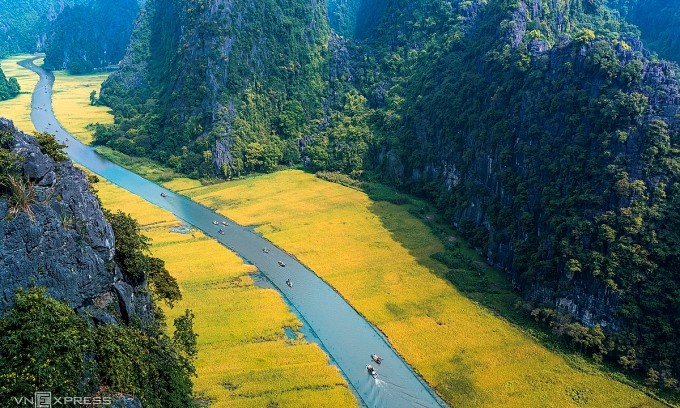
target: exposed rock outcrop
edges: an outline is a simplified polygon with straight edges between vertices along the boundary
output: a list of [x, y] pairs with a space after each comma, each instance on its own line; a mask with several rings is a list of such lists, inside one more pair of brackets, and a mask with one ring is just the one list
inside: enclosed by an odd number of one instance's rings
[[11, 199], [0, 196], [0, 314], [11, 308], [16, 289], [37, 286], [45, 286], [49, 296], [65, 302], [78, 311], [87, 313], [99, 321], [110, 323], [120, 320], [126, 321], [136, 316], [145, 321], [151, 317], [150, 297], [129, 284], [114, 261], [115, 238], [111, 226], [106, 222], [97, 198], [90, 190], [85, 174], [69, 161], [57, 163], [47, 155], [42, 153], [36, 139], [16, 130], [11, 122], [0, 118], [0, 133], [12, 134], [13, 138], [9, 145], [0, 147], [9, 149], [22, 160], [19, 176], [27, 180], [27, 188], [35, 191], [35, 199], [30, 206], [31, 214], [21, 210], [15, 215], [10, 214]]

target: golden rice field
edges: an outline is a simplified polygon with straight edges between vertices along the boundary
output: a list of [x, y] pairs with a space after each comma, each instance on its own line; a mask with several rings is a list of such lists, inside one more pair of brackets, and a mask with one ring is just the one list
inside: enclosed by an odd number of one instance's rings
[[362, 192], [324, 181], [304, 172], [291, 170], [267, 175], [203, 187], [194, 181], [182, 179], [165, 184], [197, 201], [206, 204], [244, 225], [257, 225], [257, 231], [298, 258], [334, 287], [359, 311], [385, 333], [394, 347], [437, 391], [451, 406], [464, 407], [652, 407], [663, 406], [639, 391], [618, 382], [595, 369], [575, 368], [562, 356], [550, 351], [505, 321], [462, 295], [442, 276], [446, 268], [429, 257], [442, 249], [442, 245], [426, 226], [403, 207], [384, 202], [373, 202]]
[[90, 94], [93, 90], [99, 93], [102, 82], [108, 77], [108, 73], [100, 73], [74, 76], [62, 71], [56, 71], [52, 97], [53, 103], [53, 110], [63, 127], [75, 137], [85, 144], [90, 144], [92, 140], [93, 129], [87, 129], [88, 125], [96, 123], [107, 124], [113, 123], [113, 116], [107, 106], [90, 106]]
[[7, 78], [14, 77], [18, 80], [20, 87], [20, 94], [15, 98], [0, 102], [0, 117], [5, 117], [13, 121], [17, 128], [30, 134], [35, 131], [30, 115], [32, 95], [34, 89], [39, 79], [38, 75], [31, 71], [17, 65], [17, 62], [32, 57], [29, 55], [19, 55], [0, 60], [0, 65]]
[[165, 308], [169, 323], [187, 308], [192, 309], [195, 315], [194, 328], [198, 335], [198, 357], [196, 363], [195, 394], [212, 401], [211, 407], [249, 407], [258, 408], [270, 406], [285, 407], [350, 407], [358, 405], [336, 367], [328, 365], [328, 358], [319, 347], [302, 339], [288, 340], [283, 327], [295, 328], [301, 324], [288, 308], [275, 290], [256, 288], [250, 275], [255, 268], [247, 265], [232, 252], [198, 231], [186, 234], [172, 232], [170, 228], [182, 225], [173, 215], [106, 181], [101, 181], [96, 186], [104, 206], [115, 212], [119, 209], [129, 213], [140, 222], [144, 234], [152, 239], [152, 253], [164, 260], [169, 271], [178, 281], [184, 298], [172, 309]]
[[[257, 225], [257, 231], [298, 258], [338, 290], [356, 308], [385, 333], [397, 350], [453, 407], [658, 407], [662, 404], [586, 365], [572, 366], [563, 356], [548, 350], [517, 329], [459, 293], [442, 275], [447, 269], [429, 257], [443, 247], [426, 225], [398, 205], [371, 201], [364, 193], [322, 180], [299, 171], [288, 171], [205, 187], [195, 180], [176, 179], [164, 185], [222, 212], [242, 224]], [[217, 402], [215, 406], [266, 406], [269, 400], [285, 406], [352, 406], [356, 404], [336, 370], [327, 365], [324, 354], [315, 346], [286, 340], [282, 327], [299, 325], [274, 292], [253, 287], [248, 268], [230, 252], [197, 232], [195, 239], [168, 231], [176, 223], [169, 215], [114, 187], [99, 185], [104, 203], [111, 208], [123, 207], [143, 222], [145, 233], [154, 239], [153, 253], [167, 261], [169, 269], [178, 280], [186, 299], [168, 314], [170, 319], [186, 307], [194, 309], [200, 344], [196, 390]], [[323, 372], [323, 385], [309, 375], [309, 371]], [[220, 261], [214, 259], [218, 249]], [[161, 211], [157, 219], [153, 211]], [[261, 308], [268, 313], [256, 313]]]

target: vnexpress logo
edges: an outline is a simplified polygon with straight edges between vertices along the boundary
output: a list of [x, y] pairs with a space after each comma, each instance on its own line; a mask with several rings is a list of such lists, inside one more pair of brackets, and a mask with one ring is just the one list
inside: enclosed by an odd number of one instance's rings
[[91, 397], [67, 396], [63, 397], [55, 396], [53, 397], [51, 392], [41, 391], [34, 393], [33, 397], [14, 397], [14, 402], [19, 406], [32, 406], [35, 408], [57, 408], [61, 406], [79, 406], [83, 405], [90, 406], [111, 406], [113, 403], [113, 399], [107, 396], [99, 397], [101, 396]]
[[35, 392], [34, 397], [34, 407], [37, 408], [52, 408], [52, 397], [51, 392]]

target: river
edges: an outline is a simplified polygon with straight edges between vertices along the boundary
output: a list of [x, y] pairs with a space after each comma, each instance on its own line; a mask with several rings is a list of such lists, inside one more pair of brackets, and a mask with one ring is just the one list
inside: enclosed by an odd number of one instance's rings
[[[210, 209], [162, 187], [101, 157], [90, 147], [79, 142], [62, 127], [54, 116], [51, 97], [54, 78], [52, 74], [33, 64], [32, 60], [25, 60], [19, 64], [37, 73], [41, 77], [33, 93], [31, 117], [36, 129], [54, 134], [59, 141], [67, 144], [66, 151], [73, 161], [149, 202], [173, 213], [176, 217], [209, 235], [255, 266], [269, 284], [280, 292], [285, 301], [303, 323], [302, 332], [308, 340], [318, 343], [347, 380], [362, 405], [370, 407], [398, 408], [403, 407], [445, 407], [446, 405], [392, 348], [383, 335], [354, 309], [331, 287], [293, 257], [247, 227], [241, 226]], [[382, 365], [375, 365], [379, 375], [375, 380], [365, 371], [373, 352], [384, 358]], [[293, 288], [287, 286], [286, 279], [292, 279]], [[284, 263], [285, 267], [278, 265], [279, 260]], [[230, 225], [223, 228], [222, 221]], [[220, 226], [213, 225], [216, 220]], [[266, 247], [269, 253], [262, 251]]]

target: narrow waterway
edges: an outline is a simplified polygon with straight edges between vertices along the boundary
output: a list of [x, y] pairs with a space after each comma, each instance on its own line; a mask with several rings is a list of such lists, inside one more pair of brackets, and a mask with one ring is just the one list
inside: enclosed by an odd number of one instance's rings
[[[66, 151], [72, 160], [117, 185], [170, 212], [183, 221], [201, 230], [238, 254], [245, 260], [255, 265], [261, 274], [280, 292], [287, 303], [303, 322], [303, 332], [308, 340], [318, 343], [326, 352], [333, 363], [338, 366], [364, 406], [393, 408], [406, 407], [441, 407], [446, 406], [396, 353], [379, 331], [354, 310], [337, 292], [294, 258], [248, 228], [241, 226], [205, 207], [139, 176], [101, 157], [88, 146], [82, 144], [62, 128], [53, 114], [51, 96], [54, 77], [43, 69], [34, 65], [31, 60], [25, 60], [21, 64], [41, 76], [33, 94], [31, 117], [36, 129], [54, 134], [59, 141], [68, 144]], [[378, 370], [377, 380], [371, 377], [365, 368], [371, 362]], [[381, 365], [373, 364], [370, 357], [373, 352], [385, 358]], [[293, 282], [292, 288], [286, 284], [287, 278]], [[223, 221], [228, 223], [228, 227], [222, 226]], [[280, 266], [278, 262], [283, 262], [285, 267]], [[225, 234], [218, 233], [221, 228]]]

